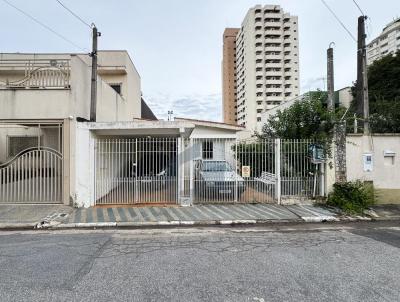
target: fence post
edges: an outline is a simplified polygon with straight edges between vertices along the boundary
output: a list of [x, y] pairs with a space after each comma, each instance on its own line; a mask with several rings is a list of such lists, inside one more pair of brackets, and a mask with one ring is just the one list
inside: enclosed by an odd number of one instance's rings
[[237, 145], [238, 142], [237, 135], [236, 133], [235, 144], [235, 177], [234, 202], [236, 203], [238, 200], [238, 162]]
[[277, 138], [276, 140], [275, 138], [275, 167], [276, 181], [276, 185], [275, 196], [278, 203], [279, 204], [281, 204], [281, 139]]
[[190, 157], [189, 155], [190, 165], [190, 169], [189, 173], [190, 177], [189, 191], [190, 197], [190, 203], [193, 204], [194, 202], [194, 161], [193, 142], [193, 138], [190, 138], [189, 147], [189, 151]]

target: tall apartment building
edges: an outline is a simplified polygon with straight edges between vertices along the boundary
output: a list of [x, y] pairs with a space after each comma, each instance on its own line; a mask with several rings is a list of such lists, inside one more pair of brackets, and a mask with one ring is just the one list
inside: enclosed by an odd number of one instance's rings
[[223, 35], [223, 49], [222, 72], [223, 98], [223, 119], [224, 123], [231, 124], [236, 124], [236, 65], [236, 37], [239, 31], [239, 28], [226, 28]]
[[385, 26], [381, 34], [370, 42], [367, 46], [367, 65], [371, 65], [374, 61], [379, 59], [386, 55], [396, 53], [397, 50], [400, 50], [400, 18], [396, 19]]
[[262, 113], [275, 107], [299, 95], [299, 67], [298, 18], [287, 13], [278, 5], [257, 5], [249, 10], [236, 37], [236, 64], [235, 68], [236, 92], [236, 123], [243, 126], [252, 131], [260, 131], [262, 126]]

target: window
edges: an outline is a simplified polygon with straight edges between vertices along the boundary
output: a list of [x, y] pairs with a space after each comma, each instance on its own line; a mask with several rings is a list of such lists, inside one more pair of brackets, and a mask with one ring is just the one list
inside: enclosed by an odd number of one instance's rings
[[39, 139], [37, 136], [9, 136], [8, 139], [8, 156], [11, 157], [16, 155], [25, 150], [29, 148], [36, 147], [38, 147]]
[[110, 84], [111, 88], [113, 88], [117, 93], [121, 95], [121, 88], [122, 84], [120, 83], [116, 84]]
[[203, 141], [202, 144], [202, 158], [205, 159], [212, 159], [213, 157], [213, 141]]

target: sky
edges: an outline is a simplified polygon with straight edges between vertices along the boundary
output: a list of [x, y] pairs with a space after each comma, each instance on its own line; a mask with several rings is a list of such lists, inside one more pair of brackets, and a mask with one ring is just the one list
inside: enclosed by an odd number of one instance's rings
[[[257, 4], [274, 4], [281, 5], [285, 12], [298, 16], [299, 20], [300, 81], [302, 93], [312, 90], [325, 88], [326, 66], [326, 50], [331, 42], [335, 43], [334, 49], [335, 63], [335, 88], [339, 89], [351, 85], [356, 78], [356, 43], [335, 19], [320, 0], [280, 0], [264, 2], [251, 0], [123, 0], [116, 1], [103, 0], [59, 0], [88, 23], [94, 22], [102, 34], [99, 40], [99, 49], [124, 49], [128, 51], [140, 75], [142, 92], [147, 103], [159, 118], [166, 118], [168, 110], [173, 110], [175, 116], [220, 121], [222, 120], [222, 85], [221, 72], [222, 50], [222, 35], [225, 27], [240, 27], [248, 9]], [[55, 0], [6, 0], [33, 16], [80, 47], [72, 45], [34, 22], [4, 2], [0, 0], [0, 52], [88, 52], [91, 47], [91, 30], [68, 12]], [[376, 37], [387, 23], [400, 16], [400, 0], [358, 0], [358, 4], [367, 16], [367, 41]], [[360, 13], [352, 0], [325, 0], [353, 35], [357, 36], [357, 19]]]

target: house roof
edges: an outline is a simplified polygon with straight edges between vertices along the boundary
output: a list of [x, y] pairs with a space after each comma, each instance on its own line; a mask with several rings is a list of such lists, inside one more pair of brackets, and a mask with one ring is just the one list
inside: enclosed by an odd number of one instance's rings
[[222, 128], [236, 130], [240, 131], [245, 129], [245, 127], [238, 125], [219, 122], [206, 120], [202, 120], [187, 118], [175, 117], [174, 120], [177, 121], [184, 121], [191, 122], [195, 124], [204, 126]]
[[141, 98], [141, 118], [147, 120], [158, 120], [157, 118], [151, 109], [144, 100], [145, 99]]

